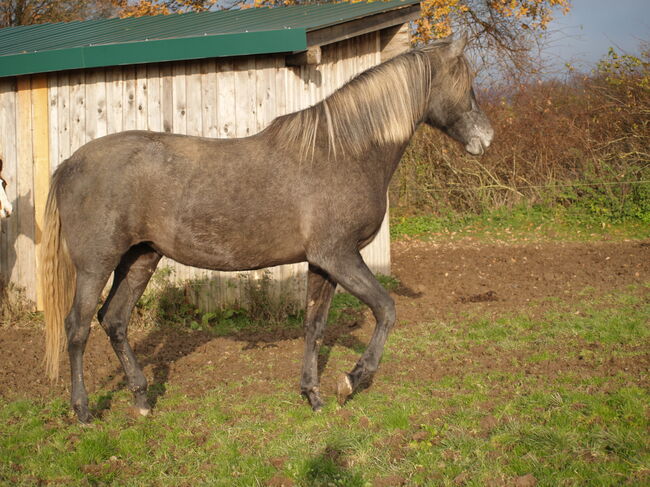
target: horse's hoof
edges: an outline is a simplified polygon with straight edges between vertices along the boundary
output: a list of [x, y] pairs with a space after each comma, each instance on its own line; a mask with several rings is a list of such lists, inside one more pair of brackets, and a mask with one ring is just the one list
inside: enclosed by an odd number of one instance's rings
[[87, 426], [88, 425], [92, 422], [93, 418], [92, 414], [87, 410], [79, 410], [75, 409], [78, 421], [81, 425]]
[[150, 415], [152, 410], [148, 408], [137, 406], [133, 406], [127, 409], [127, 413], [130, 418], [137, 421]]
[[324, 402], [321, 397], [318, 387], [315, 387], [309, 391], [303, 393], [307, 398], [313, 411], [316, 412], [320, 412], [323, 406], [324, 406]]
[[353, 391], [352, 385], [348, 374], [343, 374], [339, 380], [337, 384], [337, 398], [339, 405], [344, 405], [346, 401]]
[[317, 413], [321, 411], [324, 405], [324, 401], [319, 397], [317, 397], [312, 400], [310, 397], [310, 402], [312, 410]]
[[151, 413], [151, 409], [149, 408], [144, 408], [141, 407], [137, 408], [137, 410], [140, 415], [141, 416], [146, 417]]

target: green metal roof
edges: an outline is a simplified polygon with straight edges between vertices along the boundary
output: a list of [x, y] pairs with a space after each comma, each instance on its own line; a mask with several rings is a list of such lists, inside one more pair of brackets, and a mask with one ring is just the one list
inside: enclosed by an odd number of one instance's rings
[[308, 47], [307, 34], [321, 29], [419, 4], [420, 0], [390, 0], [372, 2], [315, 4], [273, 8], [263, 8], [153, 16], [121, 19], [117, 18], [76, 22], [23, 26], [0, 29], [0, 77], [74, 69], [230, 56], [302, 51]]

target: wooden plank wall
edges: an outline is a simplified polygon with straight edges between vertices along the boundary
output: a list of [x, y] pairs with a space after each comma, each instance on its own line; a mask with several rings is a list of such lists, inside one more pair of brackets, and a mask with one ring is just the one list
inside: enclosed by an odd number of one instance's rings
[[35, 301], [33, 276], [25, 262], [20, 258], [30, 251], [33, 246], [29, 241], [29, 236], [25, 236], [19, 239], [19, 224], [21, 213], [26, 212], [33, 213], [33, 206], [29, 205], [28, 199], [34, 193], [31, 187], [24, 188], [29, 181], [23, 182], [23, 188], [18, 187], [18, 151], [17, 136], [19, 123], [18, 114], [17, 78], [2, 78], [0, 82], [0, 156], [3, 160], [3, 176], [7, 182], [6, 192], [13, 206], [13, 217], [1, 220], [0, 239], [0, 255], [1, 277], [4, 282], [11, 282], [29, 291], [26, 296]]
[[[3, 222], [0, 240], [2, 275], [26, 289], [28, 298], [36, 301], [36, 249], [47, 175], [43, 177], [43, 165], [53, 170], [83, 144], [97, 137], [130, 129], [140, 129], [216, 137], [240, 137], [257, 133], [277, 116], [307, 107], [321, 100], [358, 73], [380, 63], [382, 40], [379, 31], [324, 47], [321, 65], [286, 68], [283, 56], [259, 56], [107, 68], [54, 73], [46, 77], [0, 78], [0, 152], [5, 162], [5, 175], [9, 184], [9, 197], [17, 203], [15, 216]], [[269, 275], [275, 282], [272, 292], [304, 300], [306, 264], [298, 264], [249, 273], [221, 273], [192, 268], [164, 259], [159, 267], [170, 266], [175, 281], [203, 280], [204, 284], [196, 295], [202, 308], [209, 310], [216, 304], [231, 305], [245, 300], [242, 283]], [[388, 224], [386, 219], [378, 236], [361, 254], [374, 271], [389, 274], [390, 268]], [[43, 127], [44, 105], [49, 124], [46, 145], [35, 144]], [[33, 104], [35, 98], [42, 99], [37, 105]]]

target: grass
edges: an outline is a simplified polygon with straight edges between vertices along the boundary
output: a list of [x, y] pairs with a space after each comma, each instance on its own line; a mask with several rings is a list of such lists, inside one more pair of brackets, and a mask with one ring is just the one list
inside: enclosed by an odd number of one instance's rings
[[[77, 424], [63, 398], [46, 401], [0, 399], [0, 482], [4, 485], [118, 485], [122, 486], [233, 485], [367, 486], [378, 485], [520, 485], [567, 486], [646, 485], [650, 478], [649, 393], [643, 364], [650, 344], [648, 288], [639, 286], [600, 297], [586, 289], [578, 302], [554, 302], [551, 310], [537, 315], [502, 316], [489, 323], [480, 316], [435, 323], [400, 323], [389, 340], [382, 370], [374, 385], [340, 408], [330, 396], [322, 414], [313, 414], [295, 391], [293, 380], [276, 380], [270, 393], [249, 394], [240, 384], [215, 381], [214, 387], [201, 398], [189, 397], [170, 383], [151, 417], [135, 419], [130, 413], [130, 394], [124, 390], [113, 392], [101, 391], [90, 397], [93, 404], [110, 399], [111, 407], [87, 428]], [[332, 346], [327, 369], [338, 370], [349, 365], [349, 349]], [[343, 308], [357, 306], [348, 295], [337, 295], [333, 316]], [[245, 379], [250, 386], [266, 381], [258, 376]]]
[[[380, 373], [373, 386], [340, 408], [329, 391], [323, 413], [314, 415], [296, 391], [295, 377], [270, 380], [258, 375], [227, 382], [218, 380], [202, 397], [189, 396], [175, 383], [151, 384], [152, 389], [160, 392], [153, 416], [135, 419], [131, 410], [131, 394], [126, 390], [100, 390], [91, 396], [91, 404], [104, 411], [102, 417], [84, 428], [75, 421], [65, 398], [37, 400], [26, 395], [19, 400], [0, 399], [0, 485], [231, 486], [476, 486], [527, 485], [550, 486], [641, 486], [650, 483], [650, 391], [646, 372], [650, 342], [650, 283], [617, 289], [604, 296], [587, 287], [568, 303], [559, 298], [531, 304], [529, 312], [495, 316], [469, 315], [444, 322], [398, 323], [389, 339]], [[600, 223], [563, 210], [524, 207], [461, 219], [393, 216], [393, 236], [418, 238], [557, 239], [648, 238], [650, 231], [636, 221]], [[241, 309], [207, 313], [182, 308], [186, 303], [167, 288], [164, 301], [148, 294], [139, 305], [144, 317], [155, 317], [161, 327], [175, 325], [233, 337], [270, 326], [298, 337], [302, 313], [278, 308], [262, 320]], [[321, 350], [328, 360], [324, 375], [348, 368], [361, 349], [334, 343]], [[339, 326], [364, 307], [349, 294], [336, 294], [328, 321]], [[380, 276], [383, 286], [394, 291], [400, 284], [393, 277]], [[240, 360], [255, 360], [243, 351]], [[184, 312], [185, 320], [170, 318]]]
[[537, 205], [522, 204], [513, 208], [499, 208], [480, 214], [465, 214], [461, 215], [451, 212], [445, 215], [422, 214], [418, 215], [404, 215], [397, 209], [391, 217], [391, 236], [393, 240], [408, 238], [430, 239], [474, 237], [486, 240], [575, 240], [600, 240], [604, 238], [619, 239], [633, 238], [637, 239], [650, 238], [650, 210], [646, 210], [641, 214], [634, 213], [626, 216], [601, 211], [583, 202], [581, 205], [568, 206], [543, 204]]

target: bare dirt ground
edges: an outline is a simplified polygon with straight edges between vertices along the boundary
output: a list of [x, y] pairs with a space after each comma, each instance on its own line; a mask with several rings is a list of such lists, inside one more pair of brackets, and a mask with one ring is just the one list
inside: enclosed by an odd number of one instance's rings
[[[608, 242], [587, 242], [487, 243], [466, 239], [454, 243], [404, 241], [393, 243], [393, 272], [402, 284], [392, 293], [397, 305], [398, 327], [414, 323], [454, 319], [470, 313], [489, 317], [543, 310], [552, 297], [565, 303], [580, 299], [579, 294], [588, 288], [599, 296], [650, 281], [650, 241]], [[297, 384], [303, 344], [300, 331], [284, 330], [279, 334], [242, 333], [231, 337], [216, 337], [209, 333], [178, 330], [169, 327], [149, 330], [132, 330], [130, 340], [150, 382], [163, 389], [170, 384], [189, 395], [201, 394], [218, 382], [239, 381], [251, 374], [259, 379], [253, 383], [251, 393], [258, 392], [270, 380], [291, 380]], [[44, 337], [39, 328], [0, 327], [0, 396], [6, 399], [68, 397], [68, 364], [63, 362], [61, 380], [54, 385], [45, 378], [42, 363]], [[89, 392], [122, 387], [124, 378], [104, 331], [94, 324], [85, 356], [86, 381]], [[374, 323], [368, 311], [329, 328], [325, 344], [347, 346], [352, 354], [369, 339]], [[323, 388], [326, 394], [333, 394], [335, 373], [324, 365]], [[649, 288], [641, 288], [646, 300], [650, 298]], [[647, 369], [650, 364], [650, 356], [647, 363], [634, 365]], [[388, 366], [384, 371], [388, 378], [394, 373]], [[206, 365], [210, 366], [211, 374], [206, 374]], [[616, 366], [627, 367], [631, 365], [622, 363]]]

